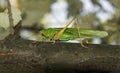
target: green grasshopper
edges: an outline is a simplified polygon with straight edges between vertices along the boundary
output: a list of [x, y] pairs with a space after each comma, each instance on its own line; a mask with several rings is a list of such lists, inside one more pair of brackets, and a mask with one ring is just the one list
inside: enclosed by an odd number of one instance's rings
[[[80, 38], [80, 42], [81, 46], [87, 48], [87, 47], [83, 45], [81, 38], [96, 38], [97, 37], [102, 38], [107, 36], [108, 34], [108, 33], [104, 31], [90, 30], [84, 29], [80, 29], [78, 26], [78, 18], [74, 17], [68, 24], [66, 24], [64, 28], [51, 28], [45, 29], [40, 31], [41, 37], [40, 37], [42, 41], [43, 39], [43, 41], [48, 39], [53, 41], [54, 42], [58, 40], [61, 41], [74, 40], [78, 38]], [[75, 23], [77, 24], [77, 28], [66, 28], [75, 20], [77, 21]]]

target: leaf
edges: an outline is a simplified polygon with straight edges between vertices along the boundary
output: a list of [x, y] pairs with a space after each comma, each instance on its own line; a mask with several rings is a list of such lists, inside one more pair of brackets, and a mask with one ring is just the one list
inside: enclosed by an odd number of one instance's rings
[[[10, 25], [9, 24], [8, 12], [7, 8], [4, 12], [0, 13], [0, 27], [5, 29], [6, 31]], [[21, 19], [21, 14], [20, 10], [12, 6], [11, 9], [12, 7], [12, 13], [14, 26], [18, 24], [18, 23]]]
[[6, 29], [6, 30], [0, 27], [0, 40], [2, 40], [9, 35], [10, 31], [9, 33], [10, 29]]
[[3, 29], [7, 29], [9, 27], [9, 23], [8, 14], [6, 13], [0, 13], [0, 27], [5, 28]]
[[[8, 14], [8, 10], [6, 9], [5, 11], [0, 13], [0, 40], [2, 40], [10, 34], [9, 21]], [[21, 19], [21, 14], [20, 10], [16, 9], [18, 8], [12, 7], [12, 13], [14, 26], [16, 26]]]

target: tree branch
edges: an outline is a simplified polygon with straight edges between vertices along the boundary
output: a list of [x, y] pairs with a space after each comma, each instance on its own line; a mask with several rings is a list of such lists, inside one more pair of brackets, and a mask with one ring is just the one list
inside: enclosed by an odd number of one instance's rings
[[80, 44], [70, 43], [65, 43], [59, 42], [54, 44], [49, 42], [50, 43], [44, 42], [37, 42], [25, 40], [21, 39], [19, 36], [13, 37], [15, 36], [9, 36], [9, 37], [4, 40], [5, 41], [0, 41], [0, 70], [1, 72], [10, 73], [15, 73], [19, 72], [26, 73], [38, 73], [36, 72], [43, 73], [48, 73], [46, 72], [54, 73], [52, 72], [60, 73], [69, 72], [78, 73], [82, 71], [82, 72], [94, 71], [105, 73], [108, 73], [116, 71], [120, 71], [120, 46], [118, 45], [102, 45], [88, 44], [87, 46], [90, 47], [86, 49], [80, 46]]
[[14, 31], [13, 26], [14, 28], [13, 20], [11, 7], [10, 0], [7, 0], [7, 6], [9, 18], [10, 30], [11, 34], [14, 34]]

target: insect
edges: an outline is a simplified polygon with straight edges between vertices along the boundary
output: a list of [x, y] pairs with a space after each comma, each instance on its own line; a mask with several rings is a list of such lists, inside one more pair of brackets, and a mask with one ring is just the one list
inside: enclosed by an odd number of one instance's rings
[[[96, 38], [97, 37], [102, 38], [107, 36], [109, 34], [107, 32], [103, 31], [94, 30], [80, 29], [78, 26], [78, 21], [76, 20], [79, 20], [75, 17], [67, 24], [66, 24], [64, 28], [51, 28], [45, 29], [40, 31], [41, 37], [40, 35], [41, 40], [44, 40], [42, 41], [46, 40], [50, 39], [49, 40], [54, 42], [58, 40], [61, 41], [73, 40], [79, 38], [80, 38], [80, 42], [81, 46], [87, 48], [85, 45], [83, 45], [81, 38]], [[75, 23], [77, 24], [77, 28], [67, 28], [73, 21], [77, 21]]]

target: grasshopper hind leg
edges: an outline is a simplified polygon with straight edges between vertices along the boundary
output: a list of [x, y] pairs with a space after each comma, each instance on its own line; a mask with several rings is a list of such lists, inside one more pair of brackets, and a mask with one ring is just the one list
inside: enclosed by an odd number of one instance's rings
[[58, 40], [60, 36], [61, 36], [70, 24], [74, 21], [76, 17], [74, 17], [71, 21], [66, 24], [64, 28], [59, 31], [60, 32], [55, 33], [55, 35], [54, 35], [52, 40], [54, 41]]
[[80, 37], [80, 45], [85, 48], [89, 48], [88, 47], [84, 45], [82, 39]]
[[66, 25], [63, 29], [56, 33], [55, 34], [52, 39], [54, 44], [55, 42], [55, 41], [59, 39], [59, 38], [67, 28], [76, 18], [76, 22], [75, 22], [77, 25], [78, 35], [80, 39], [80, 43], [82, 47], [87, 48], [89, 48], [84, 45], [80, 36], [80, 29], [78, 25], [78, 18], [76, 17], [74, 17], [70, 22], [66, 24]]
[[74, 23], [76, 23], [78, 35], [80, 39], [80, 45], [85, 48], [89, 48], [83, 44], [80, 34], [80, 29], [78, 23], [78, 18], [76, 18], [76, 22]]

